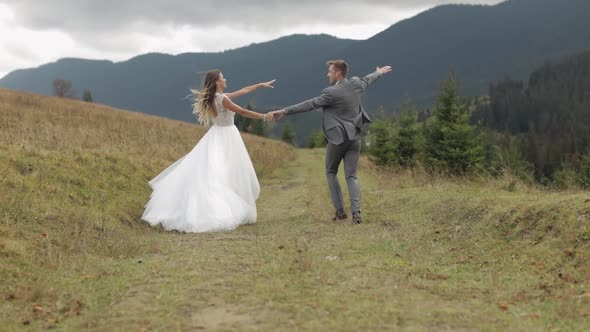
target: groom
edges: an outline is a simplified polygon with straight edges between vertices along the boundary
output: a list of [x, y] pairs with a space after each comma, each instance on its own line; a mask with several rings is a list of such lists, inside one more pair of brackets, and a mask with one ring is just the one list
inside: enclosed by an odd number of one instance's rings
[[343, 220], [348, 218], [344, 208], [343, 197], [337, 174], [340, 163], [344, 159], [344, 168], [351, 204], [353, 222], [358, 224], [362, 223], [360, 203], [360, 190], [356, 173], [361, 147], [361, 129], [363, 124], [371, 122], [368, 116], [361, 106], [361, 99], [362, 95], [369, 85], [382, 75], [391, 71], [391, 66], [377, 67], [376, 71], [362, 78], [354, 77], [347, 79], [349, 67], [344, 60], [332, 60], [327, 62], [328, 68], [327, 76], [330, 82], [331, 86], [323, 90], [320, 96], [274, 112], [274, 119], [279, 120], [286, 115], [292, 115], [309, 111], [319, 108], [323, 108], [323, 132], [328, 142], [325, 159], [326, 174], [332, 202], [336, 210], [334, 220]]

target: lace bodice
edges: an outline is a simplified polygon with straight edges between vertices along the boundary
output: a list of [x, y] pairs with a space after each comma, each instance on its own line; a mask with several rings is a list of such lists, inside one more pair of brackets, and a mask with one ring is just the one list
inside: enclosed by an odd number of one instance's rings
[[230, 126], [234, 124], [234, 119], [235, 113], [231, 111], [224, 108], [222, 102], [224, 95], [220, 93], [216, 93], [215, 99], [215, 103], [218, 115], [217, 117], [212, 118], [213, 125], [220, 126]]

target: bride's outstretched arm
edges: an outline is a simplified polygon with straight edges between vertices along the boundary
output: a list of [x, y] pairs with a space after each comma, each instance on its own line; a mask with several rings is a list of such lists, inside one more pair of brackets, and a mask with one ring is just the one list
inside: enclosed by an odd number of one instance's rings
[[248, 110], [241, 107], [233, 102], [230, 97], [226, 94], [222, 101], [222, 105], [227, 109], [248, 118], [259, 119], [266, 121], [273, 121], [273, 116], [269, 113], [264, 114]]
[[244, 95], [252, 92], [261, 87], [271, 88], [275, 88], [272, 85], [276, 80], [277, 79], [266, 82], [263, 82], [249, 86], [243, 88], [237, 91], [233, 92], [226, 93], [224, 94], [230, 98], [230, 99], [234, 99], [240, 97]]

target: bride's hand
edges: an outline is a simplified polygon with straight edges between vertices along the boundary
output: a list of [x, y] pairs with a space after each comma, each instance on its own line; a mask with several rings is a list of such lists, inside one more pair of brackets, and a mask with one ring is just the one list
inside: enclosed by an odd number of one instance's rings
[[265, 122], [274, 122], [274, 118], [272, 114], [272, 113], [268, 112], [270, 113], [267, 113], [263, 114], [263, 116], [262, 120]]
[[267, 82], [264, 82], [260, 83], [260, 86], [268, 88], [273, 88], [275, 87], [271, 85], [277, 80], [275, 79]]

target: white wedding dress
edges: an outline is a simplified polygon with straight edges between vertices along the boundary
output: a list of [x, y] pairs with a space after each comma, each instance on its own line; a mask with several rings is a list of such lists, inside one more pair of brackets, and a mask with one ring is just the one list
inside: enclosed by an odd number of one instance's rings
[[260, 186], [252, 163], [241, 136], [233, 121], [235, 113], [222, 107], [223, 94], [216, 94], [215, 102], [219, 115], [213, 119], [213, 125], [190, 152], [171, 165], [149, 182], [153, 190], [150, 199], [146, 204], [142, 219], [154, 226], [160, 224], [166, 229], [187, 232], [207, 232], [233, 229], [242, 224], [256, 223], [257, 214], [255, 202], [260, 194]]

